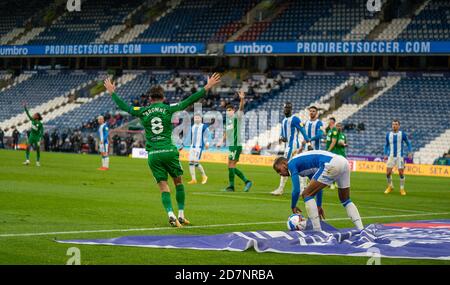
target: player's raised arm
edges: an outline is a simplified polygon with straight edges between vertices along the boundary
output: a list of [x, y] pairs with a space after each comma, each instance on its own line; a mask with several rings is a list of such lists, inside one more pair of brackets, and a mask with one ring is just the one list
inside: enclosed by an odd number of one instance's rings
[[119, 97], [115, 91], [116, 87], [114, 82], [112, 82], [110, 78], [106, 78], [104, 82], [104, 85], [106, 89], [111, 96], [113, 100], [120, 109], [134, 116], [139, 116], [139, 107], [135, 108], [129, 105]]
[[22, 102], [22, 106], [23, 106], [27, 116], [28, 117], [30, 121], [33, 121], [34, 120], [30, 114], [28, 109], [27, 106], [26, 102]]
[[239, 98], [240, 98], [239, 111], [243, 112], [244, 111], [245, 101], [245, 95], [244, 90], [243, 92], [242, 90], [238, 92]]
[[210, 77], [208, 77], [208, 80], [206, 85], [197, 92], [187, 98], [179, 103], [175, 105], [171, 106], [171, 111], [174, 112], [180, 111], [185, 109], [203, 97], [206, 93], [208, 91], [211, 89], [220, 82], [221, 75], [219, 73], [215, 73]]

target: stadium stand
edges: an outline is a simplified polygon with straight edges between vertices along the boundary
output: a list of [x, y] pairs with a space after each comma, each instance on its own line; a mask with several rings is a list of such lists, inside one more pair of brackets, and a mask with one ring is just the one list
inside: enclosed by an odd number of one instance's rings
[[426, 2], [428, 3], [418, 14], [413, 16], [407, 27], [402, 31], [398, 37], [401, 40], [435, 40], [433, 41], [448, 40], [450, 37], [450, 2], [445, 0], [433, 0]]
[[56, 20], [53, 24], [30, 41], [29, 44], [49, 44], [57, 42], [59, 44], [68, 44], [93, 43], [106, 31], [112, 26], [122, 24], [129, 14], [143, 2], [139, 0], [119, 1], [121, 0], [88, 0], [83, 3], [83, 9], [76, 13], [66, 12]]
[[31, 112], [41, 112], [59, 104], [66, 100], [69, 93], [79, 87], [84, 83], [88, 82], [97, 76], [88, 72], [37, 71], [33, 72], [27, 72], [16, 78], [14, 83], [0, 91], [0, 127], [7, 128], [27, 120], [20, 102], [26, 102]]
[[[109, 112], [114, 113], [117, 109], [115, 103], [111, 100], [110, 96], [105, 96], [107, 93], [102, 93], [101, 95], [86, 101], [86, 103], [77, 108], [76, 108], [64, 113], [58, 117], [52, 118], [47, 122], [47, 125], [51, 125], [61, 129], [71, 128], [72, 129], [76, 128], [98, 116], [99, 114], [103, 114]], [[117, 92], [123, 99], [130, 103], [132, 98], [143, 93], [146, 93], [150, 86], [149, 73], [147, 72], [143, 72], [141, 73], [134, 73], [124, 74], [119, 81], [120, 85], [118, 85]], [[167, 75], [155, 75], [155, 79], [160, 82], [166, 79]]]
[[242, 1], [236, 0], [223, 1], [193, 0], [185, 0], [159, 20], [152, 24], [133, 41], [136, 42], [168, 42], [172, 41], [179, 42], [200, 42], [215, 41], [222, 42], [226, 40], [227, 36], [238, 30], [241, 26], [239, 22], [247, 12], [259, 2], [259, 0]]
[[366, 130], [362, 132], [347, 132], [348, 140], [353, 142], [349, 147], [349, 153], [357, 155], [371, 154], [374, 155], [383, 155], [383, 146], [385, 142], [385, 133], [390, 130], [392, 120], [396, 118], [400, 120], [402, 129], [406, 131], [412, 141], [413, 151], [417, 151], [422, 147], [442, 134], [450, 123], [450, 99], [448, 92], [450, 85], [448, 78], [442, 77], [414, 76], [412, 77], [404, 77], [394, 86], [388, 90], [382, 95], [373, 100], [362, 108], [357, 112], [343, 121], [344, 124], [349, 123], [357, 123], [362, 122], [366, 125]]
[[341, 40], [355, 28], [359, 25], [362, 27], [352, 32], [364, 36], [376, 25], [376, 21], [363, 22], [363, 20], [370, 20], [375, 16], [369, 13], [363, 4], [366, 2], [361, 0], [355, 1], [340, 1], [338, 4], [331, 1], [317, 1], [310, 0], [306, 1], [288, 1], [288, 7], [271, 22], [257, 22], [246, 32], [238, 40], [273, 40], [277, 41], [290, 40]]
[[[8, 38], [11, 40], [25, 30], [24, 27], [25, 23], [38, 11], [43, 8], [49, 5], [52, 2], [48, 0], [18, 0], [14, 1], [0, 1], [0, 37], [6, 36], [9, 32]], [[5, 44], [4, 39], [1, 39], [2, 44]]]

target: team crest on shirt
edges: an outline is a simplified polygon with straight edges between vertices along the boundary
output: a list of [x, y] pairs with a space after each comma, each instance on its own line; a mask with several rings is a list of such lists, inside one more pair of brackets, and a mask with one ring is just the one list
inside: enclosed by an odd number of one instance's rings
[[333, 135], [337, 135], [337, 131], [335, 131], [334, 130]]
[[133, 107], [133, 110], [136, 111], [140, 110], [140, 107]]

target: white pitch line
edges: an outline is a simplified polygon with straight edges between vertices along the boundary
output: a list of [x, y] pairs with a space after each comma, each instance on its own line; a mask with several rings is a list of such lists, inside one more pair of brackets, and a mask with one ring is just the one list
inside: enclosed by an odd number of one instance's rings
[[[153, 228], [142, 228], [120, 229], [98, 230], [91, 230], [69, 231], [52, 232], [30, 233], [3, 234], [0, 234], [0, 237], [23, 237], [38, 236], [61, 235], [75, 234], [98, 233], [123, 232], [144, 231], [172, 230], [176, 230], [178, 228], [166, 227], [157, 227]], [[242, 226], [253, 225], [276, 224], [283, 224], [287, 221], [271, 221], [269, 222], [260, 222], [225, 224], [202, 225], [196, 226], [187, 226], [186, 229], [192, 229], [215, 228], [227, 227]], [[394, 218], [405, 217], [426, 216], [445, 215], [449, 215], [450, 212], [444, 212], [440, 213], [414, 214], [394, 215], [376, 216], [372, 216], [362, 217], [362, 219], [371, 219]], [[337, 221], [348, 220], [348, 217], [344, 217], [342, 218], [333, 218], [327, 219], [324, 221]]]
[[[241, 195], [238, 196], [231, 194], [232, 195], [218, 194], [200, 193], [194, 192], [193, 195], [199, 195], [208, 196], [221, 197], [238, 199], [259, 200], [266, 201], [281, 202], [286, 203], [286, 200], [282, 200], [265, 198], [253, 197], [249, 197]], [[380, 207], [368, 206], [362, 206], [362, 208], [381, 210], [385, 210], [401, 212], [412, 213], [431, 213], [429, 212], [414, 210], [401, 209], [391, 208]], [[335, 203], [322, 203], [325, 205], [342, 206], [341, 204]]]

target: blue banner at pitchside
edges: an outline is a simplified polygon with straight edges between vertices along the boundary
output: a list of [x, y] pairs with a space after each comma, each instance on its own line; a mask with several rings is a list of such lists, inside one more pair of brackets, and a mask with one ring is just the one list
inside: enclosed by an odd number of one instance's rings
[[403, 222], [384, 224], [370, 224], [362, 231], [354, 229], [337, 229], [322, 221], [322, 231], [312, 231], [309, 220], [306, 231], [266, 231], [236, 232], [214, 235], [185, 235], [155, 236], [128, 236], [109, 239], [88, 239], [56, 240], [60, 243], [99, 245], [134, 246], [138, 247], [207, 250], [240, 251], [245, 251], [252, 248], [258, 252], [270, 252], [294, 254], [333, 255], [398, 258], [433, 259], [450, 260], [450, 220], [430, 220], [424, 221]]
[[205, 53], [206, 47], [204, 43], [157, 43], [145, 44], [133, 43], [131, 44], [84, 44], [62, 45], [34, 45], [0, 46], [0, 57], [33, 56], [115, 56], [138, 55], [196, 55]]
[[269, 54], [279, 55], [284, 54], [320, 54], [349, 55], [367, 54], [371, 55], [390, 54], [428, 55], [437, 54], [450, 54], [450, 41], [356, 41], [334, 42], [326, 42], [319, 41], [315, 42], [237, 42], [225, 43], [224, 52], [227, 55]]

